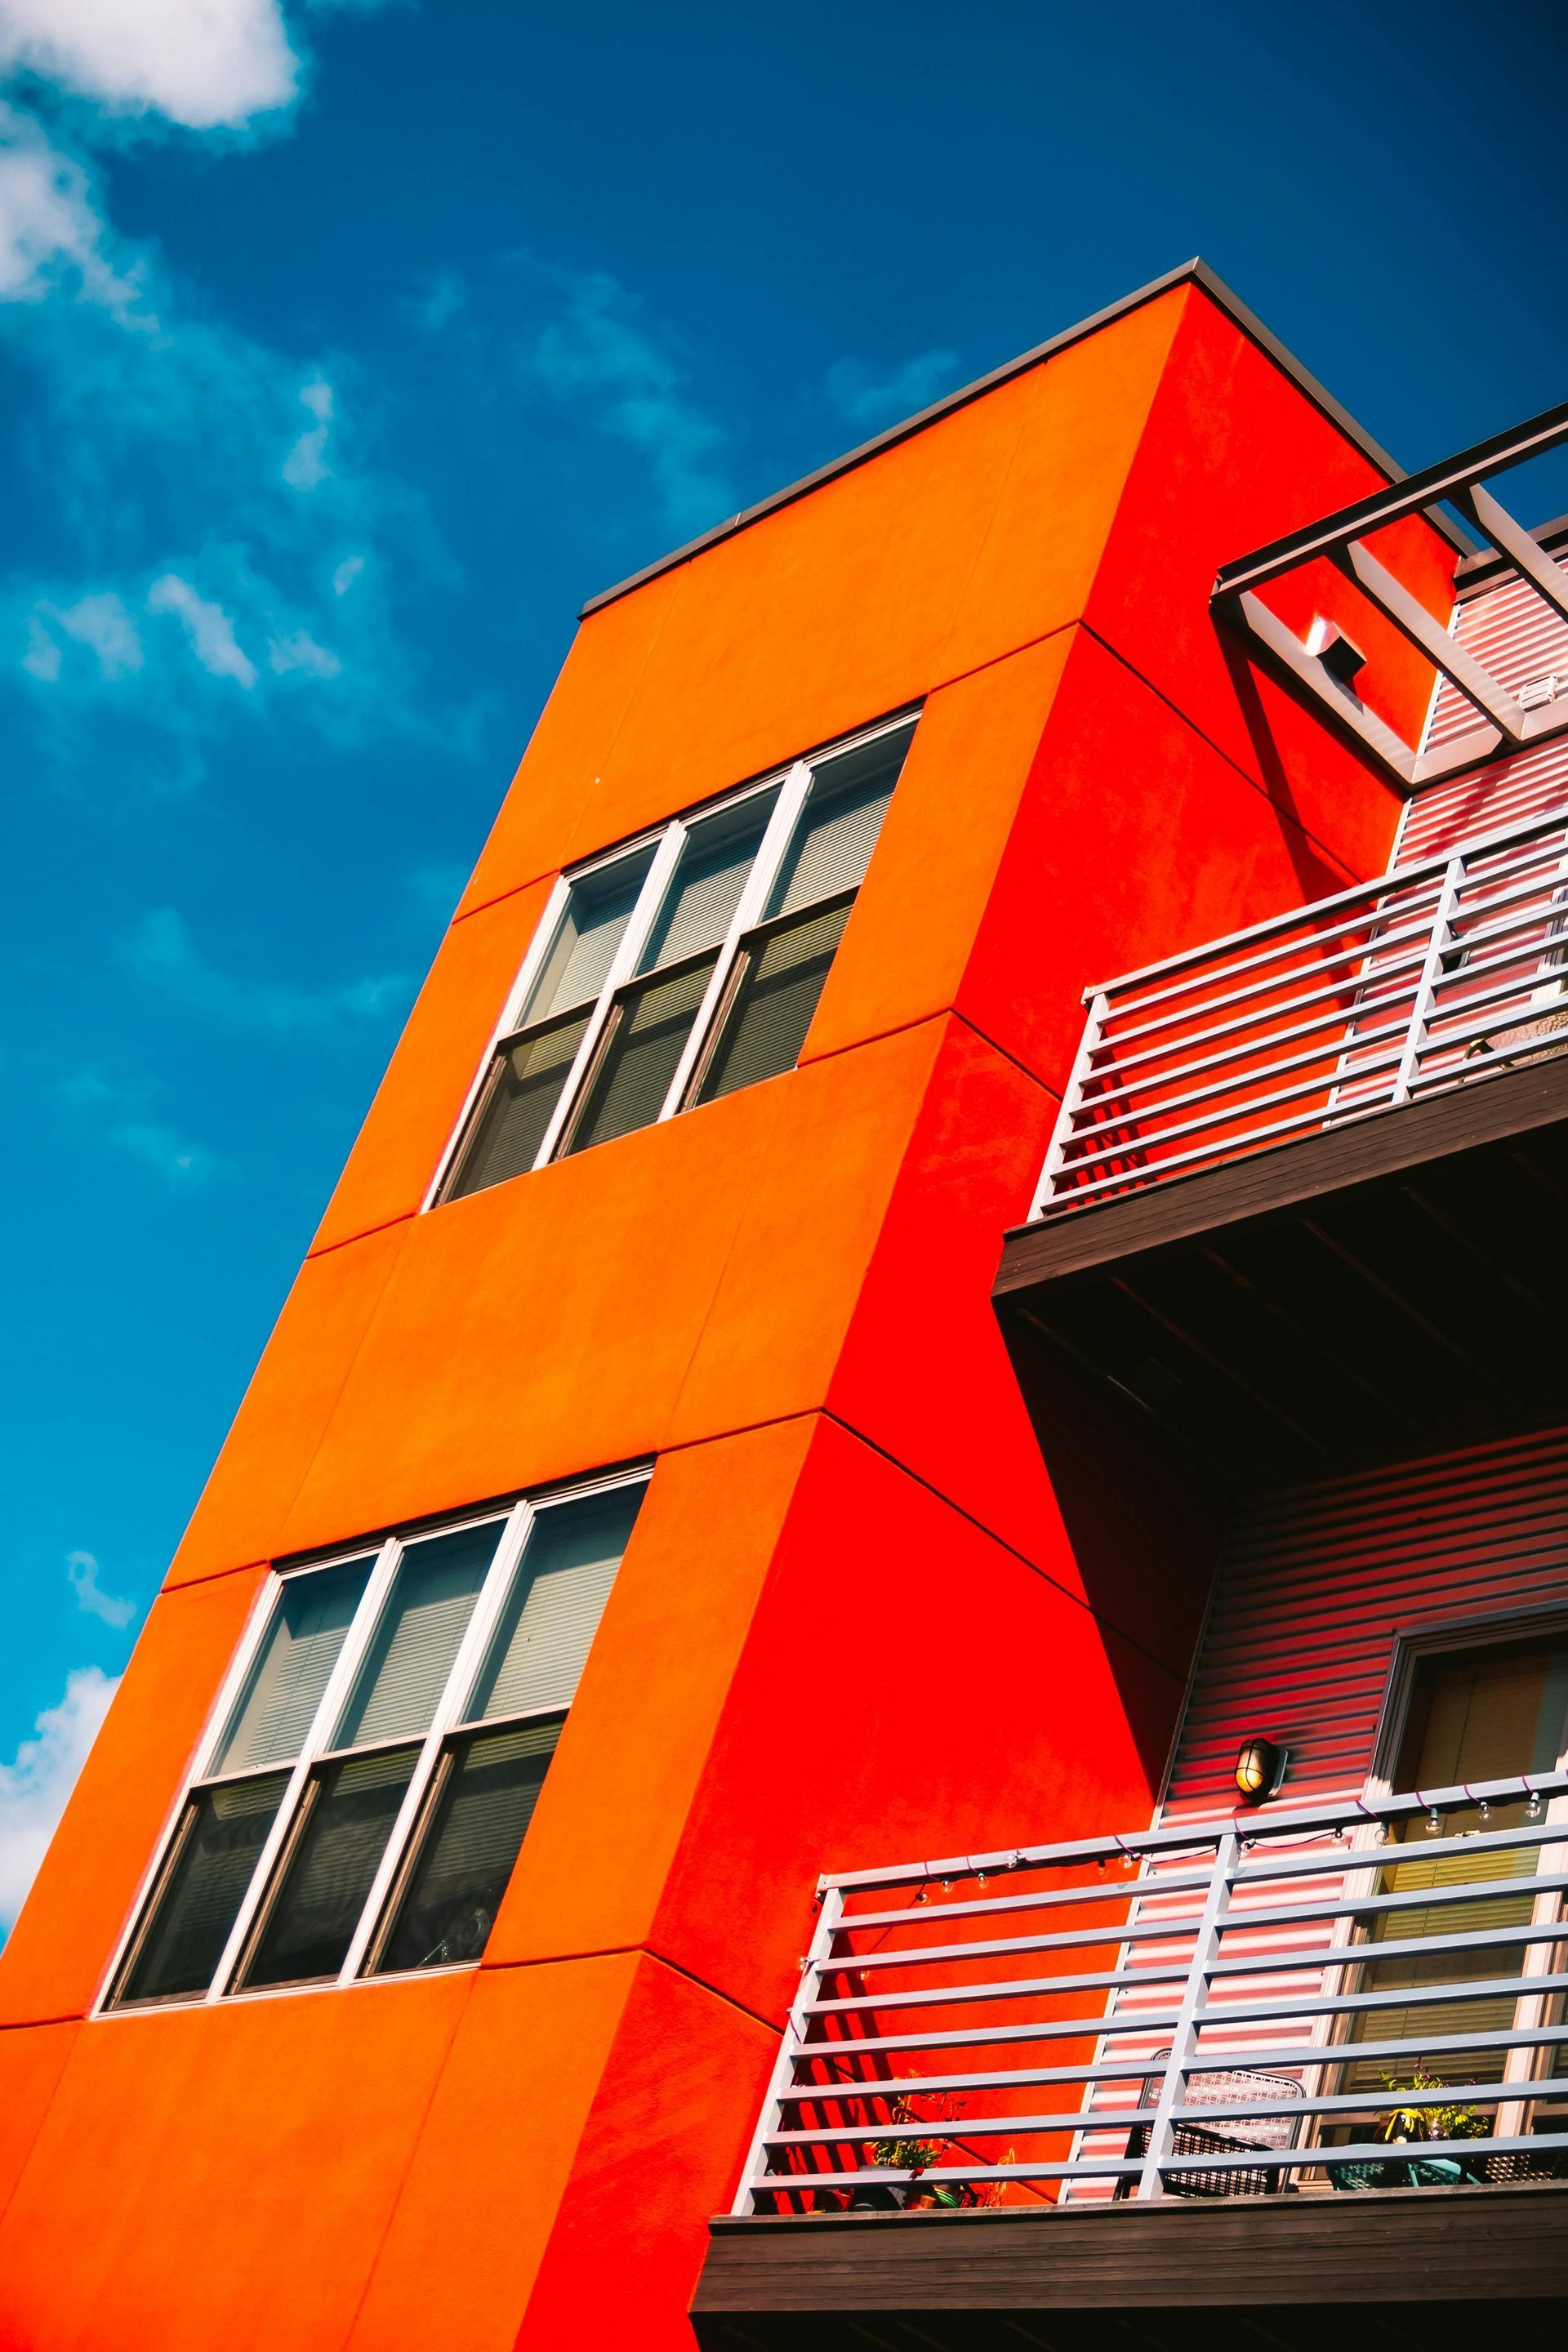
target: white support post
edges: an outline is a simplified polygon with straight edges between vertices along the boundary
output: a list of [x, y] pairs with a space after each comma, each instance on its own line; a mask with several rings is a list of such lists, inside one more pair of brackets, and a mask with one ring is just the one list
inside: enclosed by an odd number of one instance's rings
[[1086, 1024], [1061, 1104], [1052, 1139], [1030, 1214], [1032, 1219], [1041, 1216], [1054, 1202], [1056, 1179], [1065, 1164], [1067, 1146], [1073, 1139], [1073, 1122], [1083, 1104], [1087, 1083], [1093, 1072], [1093, 1058], [1103, 1041], [1103, 1033], [1109, 1012], [1109, 998], [1101, 992], [1089, 1000]]
[[[821, 1975], [842, 1924], [844, 1895], [837, 1886], [830, 1886], [824, 1891], [816, 1931], [803, 1967], [799, 1989], [786, 2021], [777, 2058], [753, 2138], [749, 2147], [732, 2213], [742, 2218], [754, 2210], [753, 2195], [766, 2176], [767, 2139], [780, 2129], [785, 2095], [795, 2090], [795, 2063], [806, 2050], [807, 2011], [817, 1998]], [[809, 2176], [802, 2176], [801, 2187], [809, 2187]]]
[[1436, 985], [1442, 974], [1444, 958], [1452, 946], [1453, 915], [1466, 877], [1466, 858], [1458, 855], [1449, 859], [1434, 912], [1427, 950], [1421, 971], [1404, 1048], [1390, 1095], [1392, 1104], [1409, 1101], [1432, 1015]]
[[1194, 2057], [1211, 1973], [1217, 1958], [1240, 1846], [1236, 1831], [1226, 1831], [1216, 1840], [1211, 1880], [1194, 1939], [1194, 1949], [1172, 2037], [1172, 2045], [1149, 2134], [1145, 2159], [1135, 2194], [1141, 2201], [1162, 2197], [1161, 2168], [1169, 2158], [1173, 2133], [1172, 2110], [1185, 2102], [1184, 2063]]

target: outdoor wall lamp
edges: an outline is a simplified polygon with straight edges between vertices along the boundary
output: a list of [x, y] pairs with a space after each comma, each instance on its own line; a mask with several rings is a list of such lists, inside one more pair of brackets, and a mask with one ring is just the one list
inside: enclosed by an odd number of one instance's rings
[[1247, 1803], [1260, 1803], [1276, 1795], [1282, 1782], [1289, 1751], [1263, 1736], [1252, 1736], [1244, 1741], [1237, 1756], [1234, 1778], [1238, 1792]]

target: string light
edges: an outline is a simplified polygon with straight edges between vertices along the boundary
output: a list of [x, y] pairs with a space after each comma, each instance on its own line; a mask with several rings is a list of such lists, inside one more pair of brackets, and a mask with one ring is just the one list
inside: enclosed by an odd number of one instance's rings
[[1539, 1792], [1531, 1790], [1526, 1810], [1526, 1818], [1532, 1822], [1539, 1821], [1542, 1811], [1542, 1800]]
[[1439, 1814], [1435, 1805], [1429, 1811], [1426, 1826], [1428, 1833], [1435, 1835], [1439, 1832], [1441, 1825]]

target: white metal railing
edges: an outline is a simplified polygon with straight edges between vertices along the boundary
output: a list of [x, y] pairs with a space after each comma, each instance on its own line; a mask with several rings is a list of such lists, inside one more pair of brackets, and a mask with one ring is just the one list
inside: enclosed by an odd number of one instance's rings
[[1567, 1045], [1568, 982], [1568, 809], [1477, 839], [1454, 855], [1433, 857], [1085, 992], [1089, 1014], [1036, 1198], [1036, 1215], [1075, 1210], [1468, 1083]]
[[1504, 1780], [824, 1877], [816, 1930], [733, 2210], [786, 2213], [926, 2203], [975, 2205], [1499, 2181], [1568, 2177], [1568, 1772]]

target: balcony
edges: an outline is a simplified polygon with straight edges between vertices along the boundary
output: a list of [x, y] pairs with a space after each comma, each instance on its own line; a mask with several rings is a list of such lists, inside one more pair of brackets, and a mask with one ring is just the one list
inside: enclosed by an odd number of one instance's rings
[[1295, 1479], [1402, 1451], [1460, 1443], [1548, 1416], [1568, 1400], [1568, 1363], [1559, 1341], [1568, 1298], [1568, 814], [1560, 797], [1552, 812], [1086, 992], [1089, 1013], [1028, 1228], [1009, 1237], [995, 1293], [1005, 1320], [1026, 1347], [1047, 1347], [1131, 1402], [1228, 1476]]
[[[1110, 2318], [1137, 2323], [1140, 2344], [1185, 2345], [1219, 2315], [1249, 2341], [1315, 2346], [1331, 2309], [1350, 2344], [1372, 2305], [1369, 2343], [1460, 2341], [1484, 2303], [1511, 2302], [1513, 2321], [1568, 2291], [1568, 1772], [1478, 1784], [836, 1875], [821, 1881], [816, 1930], [731, 2217], [716, 2223], [693, 2314], [706, 2346], [1103, 2344]], [[1401, 2333], [1392, 2305], [1426, 2305], [1416, 2336]]]

